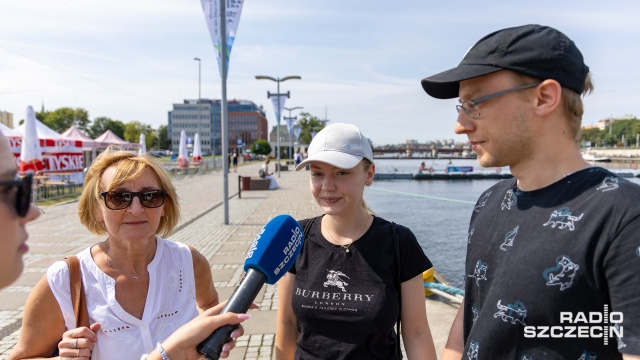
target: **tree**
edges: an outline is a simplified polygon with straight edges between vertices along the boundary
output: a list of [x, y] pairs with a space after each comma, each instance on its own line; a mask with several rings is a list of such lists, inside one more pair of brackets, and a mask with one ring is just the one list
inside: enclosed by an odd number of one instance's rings
[[313, 132], [317, 133], [325, 127], [317, 117], [305, 112], [301, 112], [299, 120], [297, 126], [301, 128], [300, 135], [298, 141], [304, 144], [310, 144], [312, 138], [311, 133]]
[[272, 150], [271, 146], [267, 140], [261, 139], [253, 143], [251, 147], [251, 151], [256, 154], [269, 155], [272, 151]]
[[588, 141], [590, 142], [592, 147], [601, 146], [602, 144], [603, 133], [597, 128], [592, 128], [590, 129], [583, 129], [581, 132], [581, 140], [584, 141]]
[[131, 121], [125, 125], [124, 135], [123, 139], [134, 143], [138, 143], [140, 138], [140, 134], [145, 133], [145, 144], [147, 149], [152, 149], [153, 145], [157, 143], [157, 138], [155, 130], [152, 129], [150, 125], [142, 123], [138, 121]]
[[[640, 120], [635, 118], [624, 120], [617, 120], [603, 130], [595, 129], [586, 129], [582, 130], [581, 139], [583, 141], [590, 141], [593, 146], [612, 146], [635, 145], [636, 136], [640, 133]], [[622, 142], [622, 136], [624, 136], [625, 142]]]
[[60, 133], [64, 132], [72, 126], [75, 125], [82, 131], [86, 131], [87, 127], [90, 122], [88, 118], [88, 111], [82, 108], [77, 108], [63, 107], [50, 112], [45, 111], [36, 113], [36, 118], [53, 130]]
[[158, 130], [158, 148], [161, 149], [171, 149], [171, 141], [168, 136], [168, 126], [166, 125], [161, 125]]
[[95, 118], [92, 124], [88, 130], [88, 135], [93, 138], [95, 138], [103, 134], [105, 131], [110, 130], [120, 138], [124, 138], [125, 125], [120, 121], [116, 120], [106, 117], [99, 117]]

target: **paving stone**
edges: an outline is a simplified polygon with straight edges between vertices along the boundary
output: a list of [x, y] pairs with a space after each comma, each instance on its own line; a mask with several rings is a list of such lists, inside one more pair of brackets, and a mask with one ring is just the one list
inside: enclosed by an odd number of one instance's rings
[[45, 273], [45, 271], [40, 271], [36, 272], [23, 272], [23, 273], [18, 279], [18, 280], [13, 283], [12, 286], [22, 286], [20, 285], [29, 286], [34, 286], [42, 277]]

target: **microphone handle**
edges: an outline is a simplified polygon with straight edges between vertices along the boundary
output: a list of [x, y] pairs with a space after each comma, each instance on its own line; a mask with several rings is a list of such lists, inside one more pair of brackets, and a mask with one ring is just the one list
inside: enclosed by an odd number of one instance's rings
[[[220, 313], [221, 314], [229, 312], [238, 313], [246, 313], [267, 279], [266, 275], [259, 271], [250, 267], [238, 286], [233, 293]], [[230, 340], [230, 335], [239, 325], [231, 325], [227, 324], [217, 329], [206, 339], [198, 345], [197, 350], [208, 360], [218, 360], [222, 349], [223, 345]]]

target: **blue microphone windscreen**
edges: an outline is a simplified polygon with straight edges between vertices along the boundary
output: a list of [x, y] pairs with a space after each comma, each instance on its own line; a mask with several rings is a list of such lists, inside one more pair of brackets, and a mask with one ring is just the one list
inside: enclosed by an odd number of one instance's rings
[[295, 261], [302, 247], [303, 241], [303, 230], [297, 221], [292, 217], [288, 215], [278, 215], [266, 224], [258, 234], [247, 253], [244, 268], [245, 272], [250, 268], [260, 271], [266, 276], [268, 284], [275, 284], [291, 267]]

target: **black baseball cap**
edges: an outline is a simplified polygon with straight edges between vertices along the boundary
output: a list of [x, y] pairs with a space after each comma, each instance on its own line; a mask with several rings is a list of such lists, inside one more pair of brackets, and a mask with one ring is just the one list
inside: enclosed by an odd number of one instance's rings
[[556, 29], [542, 25], [531, 24], [522, 26], [503, 29], [492, 33], [479, 40], [465, 55], [463, 59], [457, 67], [426, 78], [421, 81], [423, 89], [432, 97], [442, 99], [458, 98], [460, 81], [485, 75], [505, 69], [528, 75], [542, 80], [551, 79], [558, 81], [562, 86], [573, 90], [580, 94], [584, 91], [584, 83], [589, 70], [588, 66], [584, 64], [583, 56], [572, 40]]

